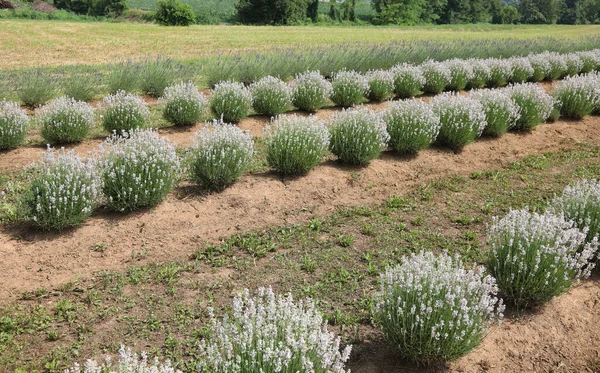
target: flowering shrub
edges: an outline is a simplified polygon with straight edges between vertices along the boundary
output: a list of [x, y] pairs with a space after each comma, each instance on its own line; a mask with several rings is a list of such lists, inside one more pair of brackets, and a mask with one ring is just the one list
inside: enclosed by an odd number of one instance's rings
[[174, 125], [193, 125], [201, 120], [208, 106], [208, 101], [195, 85], [191, 81], [186, 83], [180, 83], [166, 88], [160, 102], [163, 106], [163, 118], [170, 123]]
[[348, 71], [342, 70], [334, 75], [332, 82], [332, 92], [330, 98], [335, 104], [345, 107], [350, 107], [363, 102], [363, 100], [369, 95], [369, 83], [367, 78], [363, 75], [354, 71]]
[[389, 140], [389, 136], [386, 130], [386, 125], [379, 114], [367, 109], [355, 109], [353, 110], [344, 110], [335, 114], [330, 121], [331, 124], [329, 128], [330, 136], [330, 151], [337, 156], [343, 162], [358, 165], [363, 165], [367, 164], [372, 160], [378, 157], [381, 152], [385, 149]]
[[507, 60], [499, 59], [487, 59], [486, 62], [490, 70], [490, 77], [488, 83], [488, 87], [501, 87], [506, 85], [512, 78], [513, 67], [511, 63]]
[[567, 66], [566, 75], [570, 76], [574, 76], [580, 73], [583, 68], [583, 62], [579, 55], [575, 53], [565, 54], [564, 57]]
[[530, 130], [534, 128], [539, 124], [545, 121], [553, 111], [555, 100], [545, 92], [543, 88], [533, 83], [525, 83], [511, 86], [507, 88], [507, 92], [520, 109], [520, 116], [514, 128], [518, 130]]
[[487, 333], [488, 327], [495, 321], [501, 319], [504, 307], [497, 295], [498, 290], [494, 278], [490, 276], [485, 276], [483, 267], [467, 270], [458, 258], [453, 259], [445, 253], [436, 258], [432, 252], [426, 252], [404, 257], [401, 265], [389, 269], [380, 276], [380, 292], [375, 295], [374, 319], [383, 331], [384, 337], [391, 345], [396, 346], [403, 357], [418, 363], [446, 362], [463, 356], [479, 345]]
[[45, 230], [58, 230], [79, 225], [90, 216], [98, 200], [100, 181], [95, 164], [92, 160], [85, 160], [76, 156], [73, 151], [66, 152], [63, 148], [58, 154], [50, 147], [45, 154], [43, 160], [39, 163], [37, 173], [23, 197], [21, 204], [25, 218], [34, 225]]
[[574, 119], [581, 119], [586, 116], [591, 114], [600, 103], [600, 81], [597, 76], [590, 74], [586, 75], [568, 78], [559, 82], [553, 92], [553, 97], [559, 102], [560, 112], [561, 114]]
[[446, 64], [433, 61], [427, 61], [420, 66], [425, 80], [423, 87], [424, 92], [434, 94], [438, 94], [445, 90], [450, 83], [452, 78], [452, 73]]
[[548, 59], [546, 54], [533, 54], [528, 56], [529, 62], [533, 69], [532, 80], [536, 82], [539, 82], [549, 78], [551, 78], [551, 71], [552, 67]]
[[372, 71], [367, 74], [367, 78], [369, 83], [369, 99], [375, 101], [382, 101], [388, 99], [394, 95], [394, 75], [391, 71], [381, 70], [375, 70], [377, 71]]
[[520, 109], [510, 97], [505, 90], [478, 90], [472, 92], [470, 97], [480, 102], [484, 109], [487, 124], [483, 133], [490, 136], [500, 136], [516, 125], [516, 122], [520, 116]]
[[473, 70], [471, 66], [469, 61], [460, 59], [453, 59], [445, 62], [451, 73], [451, 78], [449, 83], [446, 88], [446, 89], [454, 91], [460, 91], [465, 89], [467, 85], [471, 80], [473, 76]]
[[512, 72], [511, 75], [510, 82], [515, 83], [522, 83], [527, 81], [533, 77], [535, 71], [529, 59], [525, 57], [516, 57], [508, 60], [511, 65]]
[[486, 126], [485, 114], [483, 106], [477, 101], [467, 97], [447, 93], [433, 98], [431, 102], [434, 111], [440, 118], [441, 127], [439, 132], [438, 141], [456, 150], [462, 149], [466, 145], [472, 142], [479, 137]]
[[148, 106], [143, 99], [138, 96], [121, 91], [104, 98], [103, 103], [102, 126], [108, 132], [123, 132], [145, 127], [145, 122], [149, 115], [149, 111]]
[[573, 223], [565, 221], [562, 216], [558, 216], [548, 213], [542, 215], [524, 210], [512, 210], [502, 219], [495, 218], [488, 232], [489, 253], [488, 260], [488, 268], [497, 281], [504, 298], [520, 306], [539, 305], [566, 291], [576, 279], [588, 277], [595, 264], [588, 262], [595, 257], [598, 248], [597, 241], [585, 245], [586, 234], [573, 227]]
[[596, 70], [600, 65], [600, 61], [598, 57], [597, 51], [583, 51], [575, 53], [580, 59], [582, 63], [582, 67], [580, 72], [583, 74], [589, 73]]
[[491, 73], [490, 67], [488, 66], [487, 61], [479, 59], [471, 59], [467, 61], [472, 69], [472, 75], [467, 87], [471, 89], [477, 89], [484, 88], [490, 79]]
[[549, 211], [556, 215], [562, 215], [566, 220], [573, 221], [575, 225], [579, 230], [587, 232], [586, 242], [590, 242], [600, 234], [600, 183], [596, 180], [583, 180], [565, 188], [561, 196], [556, 196], [550, 204]]
[[39, 110], [36, 116], [41, 125], [41, 132], [42, 136], [47, 143], [52, 144], [71, 143], [81, 141], [87, 137], [94, 121], [95, 116], [93, 108], [86, 103], [64, 96], [53, 101]]
[[292, 102], [294, 106], [301, 110], [313, 112], [323, 107], [327, 104], [332, 91], [331, 83], [321, 76], [318, 71], [310, 72], [311, 71], [297, 75], [295, 79], [291, 84], [292, 96]]
[[413, 97], [419, 94], [426, 81], [421, 68], [413, 65], [405, 64], [400, 64], [393, 67], [391, 71], [394, 77], [394, 94], [399, 98], [404, 99]]
[[346, 373], [345, 364], [349, 357], [351, 348], [347, 346], [340, 354], [340, 339], [328, 331], [326, 323], [310, 298], [295, 303], [290, 293], [285, 296], [275, 295], [271, 289], [260, 288], [256, 297], [251, 297], [248, 290], [234, 298], [232, 316], [218, 320], [211, 312], [210, 335], [200, 343], [200, 370], [223, 373], [253, 372], [276, 373], [286, 373], [309, 372], [320, 373]]
[[306, 173], [316, 166], [322, 159], [327, 152], [329, 141], [329, 133], [327, 128], [322, 122], [316, 122], [316, 118], [310, 117], [306, 118], [293, 115], [294, 116], [282, 116], [276, 119], [272, 125], [268, 125], [265, 129], [265, 139], [267, 146], [267, 161], [270, 167], [283, 175], [294, 175]]
[[400, 153], [415, 153], [429, 146], [438, 136], [440, 128], [440, 121], [439, 116], [435, 114], [430, 106], [420, 101], [399, 101], [391, 103], [383, 115], [383, 119], [386, 124], [390, 138], [389, 142], [393, 149]]
[[102, 373], [106, 372], [115, 373], [181, 373], [181, 371], [174, 369], [168, 360], [161, 364], [156, 357], [153, 361], [148, 361], [148, 356], [143, 352], [138, 356], [129, 349], [122, 345], [119, 351], [120, 356], [115, 366], [108, 356], [102, 364], [90, 359], [84, 364], [83, 369], [77, 363], [71, 368], [64, 373]]
[[0, 103], [0, 150], [10, 149], [21, 145], [24, 141], [29, 123], [29, 119], [25, 112], [21, 109], [17, 103], [2, 100]]
[[541, 55], [546, 58], [550, 65], [550, 69], [548, 77], [549, 79], [554, 80], [559, 79], [567, 75], [568, 75], [568, 67], [567, 62], [564, 56], [560, 54], [556, 53], [545, 53]]
[[103, 192], [108, 206], [117, 211], [131, 211], [145, 207], [157, 205], [166, 197], [173, 187], [180, 165], [174, 146], [166, 139], [159, 137], [157, 133], [151, 130], [135, 130], [128, 133], [124, 133], [125, 137], [114, 135], [108, 138], [100, 147], [103, 184]]
[[253, 100], [253, 108], [256, 113], [271, 116], [277, 115], [283, 113], [291, 104], [291, 92], [288, 86], [281, 79], [270, 76], [268, 76], [252, 84], [250, 88]]
[[224, 122], [236, 123], [248, 116], [252, 103], [252, 96], [250, 91], [241, 83], [229, 82], [223, 82], [215, 85], [211, 99], [210, 106], [213, 112], [217, 117], [222, 118]]
[[240, 178], [252, 159], [254, 143], [252, 137], [249, 132], [243, 131], [236, 126], [227, 124], [220, 121], [216, 121], [204, 127], [196, 134], [189, 151], [191, 177], [202, 186], [211, 189], [220, 189], [232, 184]]

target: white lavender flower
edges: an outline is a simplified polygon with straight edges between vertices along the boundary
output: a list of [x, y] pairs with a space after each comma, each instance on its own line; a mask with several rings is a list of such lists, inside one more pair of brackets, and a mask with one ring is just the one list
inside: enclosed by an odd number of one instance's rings
[[529, 59], [525, 57], [513, 57], [508, 60], [511, 66], [512, 71], [511, 75], [510, 82], [515, 83], [522, 83], [527, 81], [533, 78], [535, 71]]
[[215, 85], [210, 101], [210, 106], [216, 117], [220, 118], [224, 121], [230, 123], [236, 123], [248, 116], [250, 110], [252, 106], [252, 93], [243, 84], [232, 82], [222, 82]]
[[313, 112], [323, 107], [327, 104], [332, 91], [332, 84], [324, 78], [318, 71], [308, 71], [297, 75], [295, 79], [291, 84], [292, 98], [293, 105], [299, 109], [304, 111]]
[[582, 67], [580, 72], [583, 74], [589, 73], [596, 70], [600, 65], [600, 61], [597, 49], [590, 51], [582, 51], [574, 53], [580, 58], [582, 63]]
[[568, 77], [564, 80], [558, 83], [552, 93], [553, 97], [558, 101], [558, 105], [561, 114], [570, 118], [581, 119], [586, 116], [592, 114], [597, 107], [600, 106], [600, 77], [594, 73], [572, 77]]
[[0, 150], [10, 149], [21, 145], [24, 141], [29, 123], [29, 119], [25, 111], [21, 110], [17, 103], [2, 100], [0, 103]]
[[88, 104], [69, 97], [63, 96], [44, 106], [36, 112], [36, 119], [40, 123], [42, 136], [47, 143], [52, 144], [56, 144], [80, 142], [87, 137], [93, 124], [95, 117], [94, 109]]
[[583, 68], [584, 64], [581, 58], [578, 54], [574, 53], [570, 53], [565, 55], [564, 56], [567, 67], [566, 75], [570, 76], [574, 76], [579, 74]]
[[423, 86], [423, 91], [427, 93], [438, 94], [445, 90], [450, 83], [452, 78], [452, 73], [446, 63], [431, 61], [427, 61], [420, 66], [425, 82]]
[[239, 179], [252, 160], [254, 145], [252, 137], [248, 131], [244, 131], [235, 126], [215, 120], [212, 124], [208, 124], [195, 134], [195, 137], [189, 150], [190, 170], [192, 178], [202, 186], [211, 189], [220, 189], [230, 185]]
[[149, 115], [149, 111], [148, 106], [143, 99], [136, 95], [130, 94], [124, 91], [119, 91], [114, 94], [108, 96], [103, 99], [102, 108], [102, 121], [103, 127], [108, 133], [127, 131], [145, 127], [145, 123]]
[[473, 69], [470, 63], [470, 61], [461, 59], [452, 59], [443, 63], [447, 66], [451, 73], [451, 78], [449, 83], [446, 88], [447, 89], [453, 91], [460, 91], [465, 89], [473, 77]]
[[270, 116], [279, 115], [288, 109], [291, 105], [291, 91], [287, 84], [280, 79], [272, 76], [267, 76], [252, 84], [249, 88], [253, 98], [253, 108], [256, 113]]
[[552, 73], [551, 75], [552, 67], [549, 60], [545, 54], [532, 54], [527, 57], [534, 71], [532, 76], [532, 80], [536, 82], [542, 81], [546, 79], [551, 79]]
[[525, 83], [506, 87], [507, 92], [520, 109], [520, 116], [514, 128], [518, 130], [531, 130], [541, 123], [545, 121], [553, 111], [555, 100], [545, 92], [543, 88], [534, 83]]
[[394, 75], [391, 71], [387, 70], [376, 70], [368, 72], [366, 76], [368, 80], [370, 89], [369, 90], [369, 99], [376, 101], [382, 101], [388, 99], [394, 95]]
[[568, 74], [568, 67], [567, 62], [565, 56], [557, 53], [546, 52], [540, 55], [540, 56], [548, 61], [550, 65], [550, 70], [548, 78], [554, 80], [562, 78]]
[[520, 116], [520, 109], [505, 90], [476, 90], [470, 93], [470, 97], [478, 101], [482, 104], [486, 119], [486, 126], [483, 133], [490, 136], [501, 136], [516, 125], [516, 123]]
[[479, 137], [486, 126], [486, 118], [483, 106], [476, 100], [453, 93], [446, 93], [441, 95], [434, 97], [431, 102], [434, 111], [440, 118], [441, 127], [438, 138], [439, 142], [448, 146], [455, 150], [459, 150]]
[[388, 270], [380, 276], [380, 290], [375, 297], [374, 320], [380, 326], [387, 341], [397, 348], [401, 356], [418, 363], [446, 362], [461, 357], [475, 348], [484, 338], [490, 325], [503, 317], [504, 305], [497, 295], [498, 290], [494, 278], [486, 275], [483, 267], [467, 270], [459, 259], [443, 254], [437, 257], [432, 252], [423, 252], [403, 258], [402, 264]]
[[145, 351], [138, 355], [132, 352], [131, 349], [121, 345], [119, 352], [119, 358], [115, 365], [110, 357], [106, 357], [104, 362], [100, 363], [94, 360], [87, 360], [82, 367], [77, 363], [72, 367], [64, 371], [64, 373], [104, 373], [108, 372], [113, 373], [180, 373], [182, 372], [172, 367], [169, 359], [162, 363], [156, 358], [150, 361]]
[[505, 86], [512, 78], [513, 66], [508, 60], [492, 58], [485, 60], [490, 70], [490, 78], [488, 82], [488, 87], [498, 87]]
[[494, 218], [488, 233], [488, 242], [489, 246], [488, 267], [492, 274], [496, 278], [501, 292], [506, 299], [519, 306], [534, 306], [539, 305], [564, 292], [578, 279], [588, 277], [595, 264], [590, 261], [597, 255], [598, 245], [596, 240], [586, 244], [586, 234], [573, 226], [573, 222], [566, 222], [562, 215], [557, 216], [548, 212], [542, 215], [524, 210], [512, 210], [502, 219]]
[[438, 115], [433, 112], [431, 106], [421, 101], [398, 101], [389, 104], [388, 108], [383, 114], [383, 119], [386, 125], [390, 138], [389, 144], [399, 153], [415, 153], [422, 149], [427, 148], [438, 136], [440, 128], [440, 119]]
[[468, 88], [473, 89], [480, 89], [485, 87], [490, 79], [491, 75], [491, 71], [490, 68], [485, 60], [477, 59], [470, 59], [466, 61], [472, 67], [472, 75], [470, 80], [468, 84]]
[[346, 373], [345, 364], [349, 357], [351, 350], [350, 345], [340, 352], [341, 339], [328, 331], [326, 323], [312, 301], [308, 299], [295, 302], [290, 294], [283, 296], [274, 294], [271, 288], [259, 288], [256, 297], [251, 296], [248, 290], [233, 299], [233, 315], [224, 317], [220, 320], [211, 314], [210, 326], [211, 332], [200, 344], [200, 371], [208, 371], [222, 373], [248, 373], [252, 372], [277, 373]]
[[323, 158], [326, 155], [329, 143], [329, 132], [324, 123], [318, 121], [313, 117], [301, 117], [293, 115], [291, 116], [281, 116], [275, 119], [271, 125], [266, 126], [264, 131], [267, 148], [267, 161], [270, 167], [283, 175], [294, 175], [306, 173], [316, 166]]
[[330, 151], [337, 156], [342, 162], [357, 165], [363, 165], [367, 164], [372, 160], [378, 157], [381, 152], [385, 149], [389, 140], [389, 136], [386, 129], [386, 125], [379, 114], [364, 108], [358, 109], [344, 110], [333, 115], [331, 120], [329, 129], [330, 135]]
[[163, 106], [163, 118], [168, 122], [174, 125], [192, 125], [200, 121], [204, 115], [208, 107], [208, 101], [205, 97], [191, 81], [184, 82], [168, 87], [164, 90], [164, 94], [159, 101], [159, 104]]
[[421, 68], [420, 67], [404, 63], [394, 66], [391, 70], [394, 77], [394, 92], [397, 97], [403, 99], [410, 98], [419, 95], [426, 81]]
[[580, 230], [587, 233], [586, 238], [586, 242], [592, 242], [594, 238], [597, 238], [600, 233], [600, 181], [593, 179], [591, 180], [582, 180], [566, 187], [560, 196], [555, 196], [549, 206], [549, 211], [556, 215], [563, 215], [566, 220], [573, 221], [575, 226]]
[[91, 215], [97, 203], [101, 184], [95, 162], [91, 159], [82, 159], [76, 156], [73, 151], [66, 151], [62, 149], [58, 153], [49, 147], [42, 161], [37, 164], [36, 173], [28, 189], [25, 193], [22, 202], [25, 213], [25, 218], [34, 225], [45, 230], [58, 230], [79, 225]]
[[332, 83], [332, 92], [330, 98], [334, 103], [343, 107], [350, 107], [362, 103], [364, 99], [368, 96], [370, 89], [368, 79], [363, 75], [357, 72], [343, 70], [338, 72], [333, 76]]
[[124, 138], [115, 134], [107, 139], [100, 147], [100, 160], [103, 182], [103, 192], [108, 206], [118, 211], [131, 211], [145, 207], [157, 205], [168, 195], [175, 183], [180, 169], [180, 163], [175, 147], [166, 139], [159, 137], [155, 131], [149, 130], [135, 130], [123, 133]]

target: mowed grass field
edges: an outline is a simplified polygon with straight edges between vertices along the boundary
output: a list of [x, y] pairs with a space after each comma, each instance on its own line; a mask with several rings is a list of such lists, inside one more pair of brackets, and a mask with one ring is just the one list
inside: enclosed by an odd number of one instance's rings
[[286, 47], [300, 45], [317, 45], [361, 42], [366, 43], [381, 43], [404, 40], [434, 40], [508, 38], [528, 39], [541, 37], [574, 38], [582, 36], [600, 34], [600, 25], [573, 26], [501, 25], [469, 25], [402, 27], [315, 27], [309, 26], [287, 27], [229, 26], [221, 25], [213, 26], [165, 27], [153, 24], [42, 21], [36, 20], [0, 20], [0, 69], [5, 70], [80, 64], [93, 65], [106, 63], [121, 59], [153, 55], [160, 55], [185, 60], [209, 56], [230, 51], [251, 50], [262, 50], [275, 47]]

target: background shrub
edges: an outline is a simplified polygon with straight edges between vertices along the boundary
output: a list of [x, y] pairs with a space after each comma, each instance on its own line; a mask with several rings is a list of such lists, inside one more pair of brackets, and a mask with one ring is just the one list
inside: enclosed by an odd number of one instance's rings
[[[108, 358], [100, 364], [94, 360], [88, 360], [82, 369], [77, 363], [64, 373], [94, 373], [103, 372], [127, 373], [183, 373], [173, 368], [168, 360], [161, 364], [157, 359], [150, 360], [144, 351], [139, 356], [121, 344], [119, 355], [115, 365], [112, 359]], [[119, 369], [115, 372], [114, 367]]]
[[75, 100], [68, 97], [64, 96], [55, 100], [49, 104], [41, 108], [36, 115], [41, 127], [41, 134], [45, 141], [50, 144], [56, 144], [80, 142], [87, 137], [94, 122], [95, 116], [93, 108], [85, 102]]
[[105, 97], [102, 106], [103, 115], [102, 120], [103, 127], [108, 133], [117, 132], [122, 132], [145, 127], [145, 122], [149, 115], [149, 111], [148, 106], [143, 99], [138, 96], [127, 93], [119, 90], [116, 94]]
[[157, 205], [168, 195], [175, 183], [180, 164], [175, 148], [167, 139], [159, 137], [157, 133], [150, 130], [134, 130], [124, 134], [128, 138], [115, 135], [110, 137], [101, 145], [101, 161], [103, 184], [102, 190], [108, 206], [114, 210], [124, 212]]
[[172, 59], [159, 57], [153, 60], [148, 60], [144, 62], [142, 70], [140, 72], [141, 77], [140, 82], [140, 87], [143, 93], [153, 97], [159, 97], [163, 95], [166, 88], [174, 83], [182, 75], [182, 68], [180, 64]]
[[512, 78], [512, 64], [508, 60], [498, 59], [487, 59], [486, 62], [490, 70], [490, 78], [487, 84], [487, 86], [492, 88], [505, 86]]
[[190, 170], [192, 178], [203, 187], [210, 189], [221, 189], [232, 184], [239, 179], [252, 160], [254, 144], [252, 137], [248, 131], [243, 131], [237, 127], [216, 120], [213, 124], [205, 126], [196, 135], [189, 150]]
[[383, 70], [376, 70], [367, 73], [367, 77], [369, 84], [369, 99], [373, 101], [383, 101], [393, 96], [394, 94], [394, 75], [391, 71]]
[[594, 265], [588, 261], [596, 255], [597, 243], [585, 244], [586, 234], [573, 227], [572, 222], [566, 222], [562, 216], [557, 216], [547, 213], [541, 215], [524, 210], [512, 210], [502, 219], [495, 218], [488, 234], [489, 253], [488, 268], [497, 280], [499, 288], [505, 299], [519, 306], [533, 306], [540, 305], [567, 290], [576, 279], [587, 277]]
[[555, 100], [545, 92], [544, 89], [536, 84], [528, 83], [511, 86], [507, 88], [507, 92], [520, 109], [520, 116], [514, 128], [518, 130], [531, 130], [548, 118], [554, 107]]
[[438, 136], [440, 128], [440, 121], [439, 116], [435, 114], [430, 106], [421, 101], [399, 101], [390, 103], [383, 115], [383, 119], [386, 124], [387, 130], [390, 137], [389, 142], [393, 149], [399, 153], [406, 153], [411, 154], [428, 147]]
[[480, 102], [483, 107], [487, 123], [485, 128], [483, 134], [491, 136], [500, 136], [504, 134], [510, 129], [514, 127], [520, 116], [520, 110], [519, 108], [505, 90], [478, 90], [472, 92], [470, 97]]
[[0, 150], [4, 150], [11, 149], [23, 144], [29, 123], [29, 118], [25, 112], [26, 111], [21, 110], [17, 103], [2, 100], [0, 103]]
[[597, 238], [600, 232], [600, 183], [594, 179], [592, 180], [583, 180], [576, 183], [565, 188], [560, 196], [555, 196], [549, 207], [549, 211], [558, 216], [564, 216], [565, 220], [572, 221], [579, 230], [586, 233], [586, 242], [592, 242], [594, 238]]
[[95, 97], [99, 90], [98, 87], [100, 83], [96, 74], [79, 74], [67, 77], [62, 80], [62, 89], [65, 96], [72, 98], [78, 101], [82, 101], [86, 102], [91, 100]]
[[366, 109], [356, 109], [352, 110], [344, 110], [335, 114], [331, 119], [329, 128], [330, 136], [329, 150], [337, 156], [342, 162], [357, 165], [363, 165], [367, 164], [372, 160], [378, 157], [381, 152], [386, 148], [389, 138], [385, 124], [379, 114]]
[[437, 94], [443, 92], [450, 83], [452, 78], [452, 73], [446, 64], [432, 61], [427, 61], [420, 66], [425, 80], [423, 87], [423, 91], [426, 93]]
[[496, 320], [502, 318], [503, 306], [497, 295], [498, 288], [493, 277], [485, 276], [483, 267], [467, 270], [458, 258], [453, 259], [445, 254], [435, 257], [431, 251], [404, 257], [401, 264], [380, 275], [380, 292], [375, 295], [374, 319], [383, 331], [384, 336], [390, 345], [398, 348], [398, 352], [405, 358], [418, 363], [433, 363], [446, 362], [463, 356], [479, 345], [487, 333], [488, 327]]
[[301, 117], [294, 115], [292, 116], [282, 116], [276, 119], [272, 125], [268, 125], [265, 129], [265, 140], [267, 147], [267, 162], [271, 168], [283, 175], [297, 175], [306, 173], [316, 166], [323, 158], [327, 152], [329, 141], [329, 133], [327, 128], [323, 123], [319, 122], [313, 117]]
[[159, 0], [156, 4], [157, 10], [156, 8], [155, 19], [158, 24], [166, 26], [188, 26], [195, 23], [195, 15], [189, 4], [183, 3], [177, 0]]
[[447, 90], [458, 91], [464, 90], [473, 77], [473, 70], [471, 66], [469, 61], [461, 59], [453, 59], [445, 62], [445, 63], [451, 73], [451, 78], [449, 83], [446, 88]]
[[324, 78], [318, 71], [309, 72], [298, 74], [295, 79], [291, 84], [292, 96], [293, 105], [299, 109], [304, 111], [313, 112], [323, 107], [328, 103], [332, 90], [331, 83]]
[[467, 97], [458, 96], [457, 94], [446, 93], [442, 95], [434, 97], [431, 102], [434, 111], [440, 118], [440, 132], [437, 140], [442, 144], [446, 145], [455, 150], [459, 150], [479, 137], [486, 126], [485, 113], [482, 105], [477, 101]]
[[106, 79], [107, 88], [110, 94], [114, 94], [119, 91], [132, 92], [136, 91], [139, 87], [141, 74], [142, 73], [139, 66], [133, 63], [134, 62], [130, 60], [112, 65]]
[[58, 88], [56, 79], [40, 70], [39, 70], [25, 74], [18, 84], [17, 90], [17, 94], [22, 103], [29, 108], [35, 108], [45, 104], [56, 96]]
[[36, 170], [37, 172], [25, 193], [21, 202], [21, 206], [24, 217], [32, 224], [39, 228], [46, 230], [58, 230], [79, 225], [90, 216], [98, 201], [100, 182], [95, 164], [92, 160], [85, 160], [76, 156], [73, 151], [66, 152], [63, 148], [58, 154], [50, 147]]
[[591, 114], [600, 103], [600, 81], [595, 75], [587, 75], [568, 78], [558, 83], [552, 93], [554, 99], [558, 101], [558, 105], [560, 109], [561, 114], [570, 118], [581, 119]]
[[194, 84], [191, 81], [186, 83], [180, 83], [166, 88], [163, 96], [160, 101], [163, 106], [163, 118], [170, 123], [174, 125], [193, 125], [201, 120], [209, 105], [207, 100]]
[[222, 82], [215, 86], [211, 99], [211, 108], [216, 117], [221, 118], [226, 122], [236, 123], [248, 116], [252, 103], [252, 96], [249, 90], [241, 83], [229, 82]]
[[251, 92], [253, 101], [252, 105], [254, 110], [256, 113], [270, 116], [274, 116], [282, 113], [287, 110], [291, 103], [291, 92], [289, 87], [281, 79], [270, 76], [261, 79], [249, 87]]
[[400, 64], [393, 67], [391, 71], [394, 76], [394, 94], [399, 98], [404, 99], [414, 97], [420, 94], [422, 88], [426, 82], [422, 71], [420, 67], [407, 64]]
[[309, 298], [295, 303], [290, 293], [285, 296], [275, 295], [271, 289], [259, 288], [256, 297], [251, 297], [248, 290], [234, 298], [232, 315], [219, 320], [211, 313], [209, 336], [200, 343], [200, 371], [216, 371], [224, 373], [245, 372], [271, 372], [294, 373], [299, 372], [346, 373], [345, 364], [349, 357], [351, 348], [347, 347], [340, 353], [340, 339], [329, 332], [321, 314]]
[[491, 76], [491, 72], [490, 68], [485, 60], [477, 59], [471, 59], [467, 61], [470, 65], [472, 69], [472, 73], [471, 78], [467, 86], [470, 89], [477, 89], [484, 88], [487, 84]]
[[334, 75], [332, 82], [332, 90], [330, 98], [334, 103], [343, 107], [350, 107], [362, 103], [369, 93], [369, 82], [365, 76], [355, 71], [346, 71], [342, 70]]

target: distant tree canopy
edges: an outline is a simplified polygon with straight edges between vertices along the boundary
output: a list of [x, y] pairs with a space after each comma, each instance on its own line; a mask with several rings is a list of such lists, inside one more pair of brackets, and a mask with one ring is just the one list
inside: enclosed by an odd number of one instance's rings
[[59, 9], [63, 9], [71, 11], [78, 14], [85, 14], [95, 16], [118, 16], [122, 14], [122, 12], [128, 8], [126, 0], [54, 0], [54, 6]]
[[314, 2], [311, 0], [241, 0], [236, 7], [238, 19], [241, 23], [248, 24], [276, 24], [283, 25], [305, 20], [308, 13], [308, 7]]

